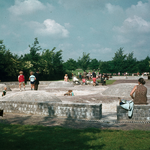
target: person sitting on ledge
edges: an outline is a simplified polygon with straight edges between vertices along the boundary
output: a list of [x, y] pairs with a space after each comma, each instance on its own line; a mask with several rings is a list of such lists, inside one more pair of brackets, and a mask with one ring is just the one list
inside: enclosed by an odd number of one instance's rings
[[74, 92], [73, 94], [72, 90], [68, 90], [68, 92], [63, 95], [66, 96], [66, 95], [69, 96], [74, 96]]
[[6, 93], [7, 87], [4, 87], [4, 89], [2, 93], [2, 97], [6, 95]]
[[[145, 84], [145, 80], [143, 78], [139, 78], [138, 83], [139, 84], [135, 86], [132, 90], [130, 94], [130, 95], [133, 100], [134, 104], [139, 104], [137, 105], [143, 104], [147, 104], [147, 88], [143, 85]], [[133, 95], [135, 92], [135, 98]]]

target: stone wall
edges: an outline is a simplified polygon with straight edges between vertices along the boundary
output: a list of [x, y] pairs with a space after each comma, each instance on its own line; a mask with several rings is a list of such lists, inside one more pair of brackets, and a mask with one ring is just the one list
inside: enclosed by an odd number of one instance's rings
[[150, 105], [134, 105], [133, 115], [131, 119], [128, 118], [128, 111], [124, 109], [120, 106], [117, 106], [117, 119], [118, 121], [127, 120], [142, 121], [150, 121]]
[[102, 115], [102, 104], [79, 104], [75, 103], [67, 104], [59, 102], [60, 103], [46, 102], [23, 102], [17, 101], [19, 102], [13, 101], [0, 101], [0, 109], [5, 111], [3, 112], [6, 113], [19, 113], [23, 114], [40, 115], [54, 117], [64, 118], [81, 119], [97, 120], [101, 119]]
[[111, 76], [113, 77], [108, 79], [111, 80], [137, 80], [142, 77], [143, 78], [146, 80], [148, 79], [148, 76]]

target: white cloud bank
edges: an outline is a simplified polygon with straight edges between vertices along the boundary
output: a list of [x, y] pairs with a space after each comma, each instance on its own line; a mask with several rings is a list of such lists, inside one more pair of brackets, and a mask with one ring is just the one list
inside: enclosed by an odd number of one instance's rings
[[150, 32], [150, 22], [148, 22], [140, 17], [136, 16], [132, 17], [134, 18], [128, 18], [124, 21], [122, 26], [120, 27], [114, 27], [114, 30], [119, 32], [122, 33], [126, 33], [124, 34], [129, 33], [134, 33], [132, 32], [139, 33], [146, 33]]
[[45, 8], [45, 7], [40, 1], [36, 0], [25, 0], [23, 1], [19, 0], [15, 0], [15, 5], [11, 6], [8, 10], [9, 10], [11, 14], [17, 16], [26, 15], [30, 14], [39, 10], [44, 10]]
[[56, 22], [54, 21], [56, 20], [46, 19], [43, 23], [35, 22], [31, 22], [29, 26], [35, 30], [35, 34], [37, 34], [41, 36], [48, 36], [56, 38], [65, 38], [69, 37], [69, 31], [63, 26]]

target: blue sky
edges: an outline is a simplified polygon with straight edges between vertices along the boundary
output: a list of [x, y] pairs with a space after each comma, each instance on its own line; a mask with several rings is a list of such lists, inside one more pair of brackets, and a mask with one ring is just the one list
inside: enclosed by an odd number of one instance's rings
[[28, 45], [32, 45], [34, 38], [38, 38], [40, 45], [43, 49], [51, 49], [56, 46], [56, 50], [63, 50], [63, 60], [65, 61], [71, 58], [76, 60], [81, 57], [83, 52], [90, 53], [90, 57], [93, 59], [95, 58], [99, 60], [106, 61], [111, 60], [117, 50], [121, 47], [123, 47], [124, 53], [127, 54], [134, 51], [134, 56], [139, 60], [144, 59], [148, 56], [150, 56], [150, 0], [140, 0], [142, 1], [134, 0], [0, 0], [0, 40], [3, 40], [6, 46], [11, 52], [19, 55], [29, 53], [29, 49]]

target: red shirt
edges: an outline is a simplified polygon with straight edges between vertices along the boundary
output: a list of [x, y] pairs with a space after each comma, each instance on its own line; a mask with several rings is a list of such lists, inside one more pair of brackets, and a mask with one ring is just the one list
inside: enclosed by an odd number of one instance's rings
[[24, 77], [25, 76], [21, 74], [21, 75], [18, 76], [19, 83], [20, 82], [24, 82], [25, 81]]

